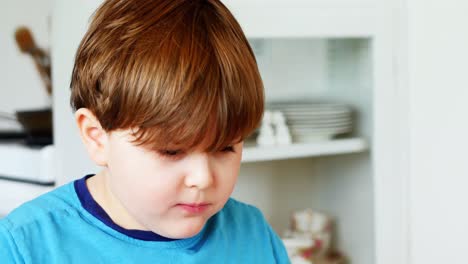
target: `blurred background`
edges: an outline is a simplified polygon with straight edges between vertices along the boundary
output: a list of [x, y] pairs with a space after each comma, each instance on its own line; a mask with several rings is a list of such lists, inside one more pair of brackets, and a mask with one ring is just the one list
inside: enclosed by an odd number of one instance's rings
[[[463, 205], [468, 199], [468, 163], [465, 156], [468, 148], [468, 73], [468, 2], [458, 0], [224, 0], [243, 28], [255, 53], [265, 86], [267, 105], [263, 124], [246, 143], [239, 181], [233, 196], [259, 207], [284, 241], [292, 258], [297, 263], [303, 260], [315, 263], [397, 264], [468, 263], [468, 245], [464, 240], [468, 233], [468, 212]], [[76, 49], [100, 0], [0, 0], [0, 218], [27, 201], [56, 187], [99, 170], [88, 158], [78, 136], [69, 102], [69, 83]]]

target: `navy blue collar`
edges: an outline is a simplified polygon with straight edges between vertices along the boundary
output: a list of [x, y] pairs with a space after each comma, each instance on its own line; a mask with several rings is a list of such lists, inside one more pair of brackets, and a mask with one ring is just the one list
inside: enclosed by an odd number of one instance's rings
[[146, 241], [172, 241], [177, 239], [166, 238], [150, 231], [136, 230], [131, 230], [123, 228], [112, 221], [112, 220], [109, 216], [104, 210], [94, 199], [89, 191], [86, 184], [86, 180], [96, 174], [89, 174], [82, 178], [74, 181], [74, 186], [75, 190], [83, 208], [106, 225], [119, 232], [133, 238]]

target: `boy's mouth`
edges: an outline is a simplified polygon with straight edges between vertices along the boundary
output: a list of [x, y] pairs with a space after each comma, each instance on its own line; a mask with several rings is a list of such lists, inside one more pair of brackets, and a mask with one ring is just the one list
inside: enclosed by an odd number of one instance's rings
[[187, 203], [189, 204], [184, 203], [181, 203], [176, 205], [176, 207], [177, 207], [188, 213], [193, 214], [197, 214], [202, 213], [208, 209], [211, 205], [212, 204], [206, 203]]

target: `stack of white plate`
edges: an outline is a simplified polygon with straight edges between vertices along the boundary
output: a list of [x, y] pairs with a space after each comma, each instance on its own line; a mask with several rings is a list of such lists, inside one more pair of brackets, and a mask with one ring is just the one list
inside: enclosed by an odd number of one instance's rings
[[283, 113], [292, 136], [294, 142], [309, 142], [314, 141], [329, 140], [338, 135], [351, 132], [353, 127], [352, 116], [352, 109], [347, 105], [338, 103], [318, 102], [276, 102], [268, 105], [267, 109], [271, 111], [279, 111]]

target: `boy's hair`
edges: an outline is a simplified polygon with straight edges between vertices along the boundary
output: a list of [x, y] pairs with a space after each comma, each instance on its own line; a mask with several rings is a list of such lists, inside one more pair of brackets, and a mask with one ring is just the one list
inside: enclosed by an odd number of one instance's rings
[[77, 51], [71, 82], [71, 104], [73, 109], [88, 108], [94, 113], [106, 132], [123, 129], [132, 129], [136, 144], [151, 148], [178, 146], [188, 149], [200, 147], [207, 151], [219, 150], [235, 141], [243, 140], [256, 129], [262, 118], [264, 107], [264, 94], [263, 85], [253, 52], [240, 26], [228, 9], [218, 0], [108, 0], [103, 3], [95, 13], [88, 30]]

